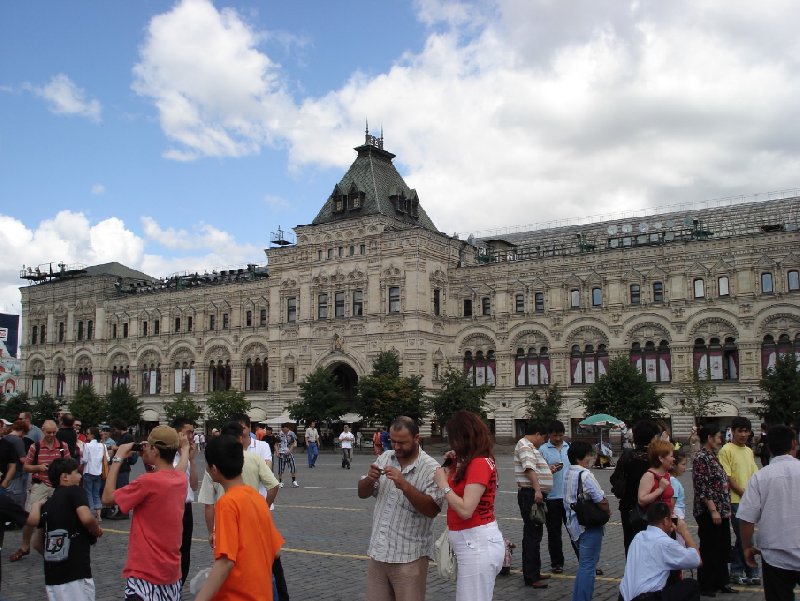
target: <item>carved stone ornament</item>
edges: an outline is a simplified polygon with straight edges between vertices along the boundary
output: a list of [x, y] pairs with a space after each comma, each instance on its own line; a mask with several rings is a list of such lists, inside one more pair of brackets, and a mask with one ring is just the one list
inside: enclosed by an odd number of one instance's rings
[[342, 351], [343, 347], [343, 339], [339, 334], [335, 334], [333, 338], [333, 347], [335, 351]]

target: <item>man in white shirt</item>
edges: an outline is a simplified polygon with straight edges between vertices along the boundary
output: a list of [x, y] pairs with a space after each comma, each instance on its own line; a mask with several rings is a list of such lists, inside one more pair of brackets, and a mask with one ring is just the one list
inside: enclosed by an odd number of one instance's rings
[[[795, 458], [798, 446], [794, 431], [787, 426], [774, 426], [767, 432], [767, 442], [772, 458], [769, 464], [751, 477], [740, 503], [737, 515], [739, 520], [743, 554], [746, 562], [751, 567], [756, 567], [755, 555], [760, 553], [762, 557], [762, 572], [765, 597], [767, 601], [794, 600], [793, 588], [800, 583], [800, 537], [798, 533], [800, 518], [796, 494], [800, 488], [800, 463]], [[753, 533], [757, 523], [759, 530], [759, 549], [753, 547]]]
[[648, 529], [636, 534], [628, 551], [624, 574], [620, 587], [620, 595], [624, 601], [698, 601], [700, 597], [700, 589], [696, 580], [687, 578], [666, 586], [667, 580], [671, 570], [694, 569], [701, 564], [699, 549], [690, 536], [685, 542], [685, 546], [669, 537], [674, 530], [671, 514], [671, 509], [665, 502], [652, 503], [647, 512]]
[[351, 469], [351, 456], [353, 443], [355, 438], [350, 429], [349, 425], [344, 425], [343, 431], [339, 437], [342, 453], [342, 469]]

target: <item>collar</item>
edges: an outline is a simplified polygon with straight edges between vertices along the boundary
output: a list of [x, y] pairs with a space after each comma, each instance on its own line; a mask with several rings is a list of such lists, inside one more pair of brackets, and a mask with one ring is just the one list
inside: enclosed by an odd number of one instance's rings
[[796, 459], [789, 454], [785, 454], [779, 456], [773, 457], [770, 461], [770, 463], [777, 462], [793, 461], [797, 461]]
[[410, 464], [404, 468], [400, 466], [399, 462], [397, 459], [396, 454], [394, 450], [391, 451], [390, 461], [396, 464], [400, 469], [402, 474], [406, 474], [410, 472], [415, 469], [419, 464], [423, 457], [424, 452], [422, 448], [420, 448], [416, 459]]

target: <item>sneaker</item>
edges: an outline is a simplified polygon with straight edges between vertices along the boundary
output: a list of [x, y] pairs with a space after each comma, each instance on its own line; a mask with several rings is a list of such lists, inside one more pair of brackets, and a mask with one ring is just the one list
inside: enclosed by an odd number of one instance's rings
[[760, 577], [756, 576], [757, 577], [750, 577], [749, 580], [749, 584], [752, 585], [758, 586], [762, 584], [762, 581]]
[[284, 483], [283, 482], [279, 482], [279, 487], [282, 488], [284, 487]]
[[293, 487], [299, 487], [299, 483], [297, 481], [293, 481], [292, 484]]
[[564, 570], [563, 566], [556, 566], [552, 567], [552, 572], [555, 574], [561, 574], [565, 571]]
[[747, 585], [750, 583], [750, 579], [740, 574], [731, 574], [730, 579], [730, 583], [740, 585]]

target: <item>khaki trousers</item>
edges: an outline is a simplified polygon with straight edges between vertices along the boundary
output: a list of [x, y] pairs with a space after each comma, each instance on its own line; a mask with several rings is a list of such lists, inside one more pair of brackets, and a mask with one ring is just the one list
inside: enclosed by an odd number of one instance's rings
[[424, 601], [425, 595], [429, 557], [422, 557], [410, 563], [390, 563], [380, 562], [370, 558], [368, 564], [365, 598], [371, 600], [394, 601]]

